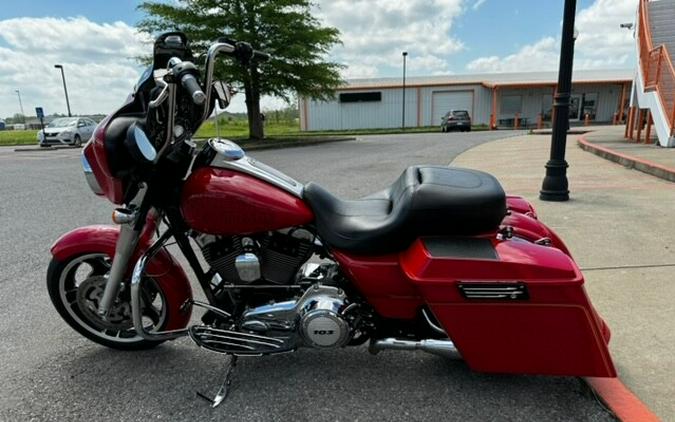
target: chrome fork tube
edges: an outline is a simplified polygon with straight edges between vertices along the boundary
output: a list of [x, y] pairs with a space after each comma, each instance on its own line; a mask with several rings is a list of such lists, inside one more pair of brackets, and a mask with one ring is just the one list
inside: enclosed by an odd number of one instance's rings
[[[97, 310], [98, 314], [104, 319], [107, 317], [114, 302], [118, 294], [130, 260], [134, 253], [140, 237], [141, 230], [136, 223], [138, 218], [145, 218], [145, 215], [138, 215], [129, 223], [121, 225], [119, 235], [116, 243], [115, 252], [102, 297]], [[135, 209], [140, 205], [144, 198], [147, 190], [147, 186], [141, 186], [139, 192], [130, 204], [130, 208]]]
[[116, 245], [115, 253], [110, 271], [98, 309], [99, 315], [105, 319], [108, 315], [111, 307], [119, 292], [123, 278], [129, 263], [130, 259], [136, 248], [140, 236], [140, 232], [135, 230], [131, 224], [124, 224], [121, 227], [119, 236]]

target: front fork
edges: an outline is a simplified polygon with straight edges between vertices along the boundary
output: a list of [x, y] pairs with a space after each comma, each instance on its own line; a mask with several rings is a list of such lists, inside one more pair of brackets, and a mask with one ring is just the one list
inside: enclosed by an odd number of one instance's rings
[[[115, 210], [113, 214], [113, 222], [120, 225], [120, 232], [116, 243], [115, 252], [102, 297], [99, 303], [97, 312], [103, 319], [107, 318], [114, 302], [118, 295], [123, 282], [124, 277], [128, 271], [130, 261], [136, 251], [139, 240], [148, 229], [148, 225], [145, 220], [148, 213], [142, 211], [147, 208], [142, 206], [148, 188], [145, 185], [140, 188], [138, 193], [135, 198], [131, 201], [127, 210]], [[153, 227], [156, 216], [150, 212]]]

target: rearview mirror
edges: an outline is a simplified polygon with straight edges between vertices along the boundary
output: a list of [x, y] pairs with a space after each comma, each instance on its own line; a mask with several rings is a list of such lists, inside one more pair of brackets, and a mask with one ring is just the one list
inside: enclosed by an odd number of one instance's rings
[[150, 164], [156, 159], [157, 155], [156, 150], [143, 129], [136, 123], [134, 123], [129, 127], [125, 141], [125, 145], [134, 160], [142, 164]]
[[224, 109], [228, 107], [231, 102], [232, 97], [234, 93], [231, 87], [222, 81], [215, 81], [213, 84], [213, 89], [216, 95], [218, 102], [219, 108]]

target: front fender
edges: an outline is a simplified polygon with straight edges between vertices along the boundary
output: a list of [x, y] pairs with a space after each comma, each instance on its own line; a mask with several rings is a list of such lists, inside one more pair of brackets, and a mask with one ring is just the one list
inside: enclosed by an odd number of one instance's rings
[[[188, 278], [179, 263], [166, 249], [162, 248], [152, 257], [145, 272], [156, 281], [163, 292], [168, 303], [166, 307], [169, 312], [166, 330], [179, 329], [185, 327], [190, 319], [191, 307], [183, 307], [184, 302], [192, 298], [192, 293]], [[115, 254], [116, 243], [119, 235], [119, 227], [106, 225], [94, 225], [75, 229], [63, 235], [51, 246], [50, 251], [54, 258], [62, 262], [83, 254], [92, 253], [104, 253], [111, 257]], [[130, 263], [129, 274], [138, 258], [150, 247], [151, 239], [147, 236], [142, 236]]]

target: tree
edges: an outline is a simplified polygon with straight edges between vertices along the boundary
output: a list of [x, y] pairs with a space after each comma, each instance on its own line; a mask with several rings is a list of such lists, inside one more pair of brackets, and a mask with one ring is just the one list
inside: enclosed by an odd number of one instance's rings
[[340, 43], [339, 32], [336, 28], [323, 26], [311, 13], [312, 2], [308, 0], [180, 0], [172, 3], [146, 1], [138, 7], [148, 15], [138, 24], [141, 30], [150, 33], [169, 30], [179, 30], [185, 32], [195, 53], [204, 53], [210, 44], [220, 36], [250, 43], [254, 49], [268, 52], [272, 57], [268, 62], [262, 63], [253, 62], [245, 67], [232, 61], [222, 61], [216, 73], [219, 77], [234, 84], [245, 91], [250, 138], [259, 139], [264, 138], [260, 101], [262, 95], [274, 95], [290, 101], [292, 92], [314, 99], [328, 99], [333, 97], [335, 90], [342, 82], [339, 72], [342, 65], [324, 60], [332, 46]]

